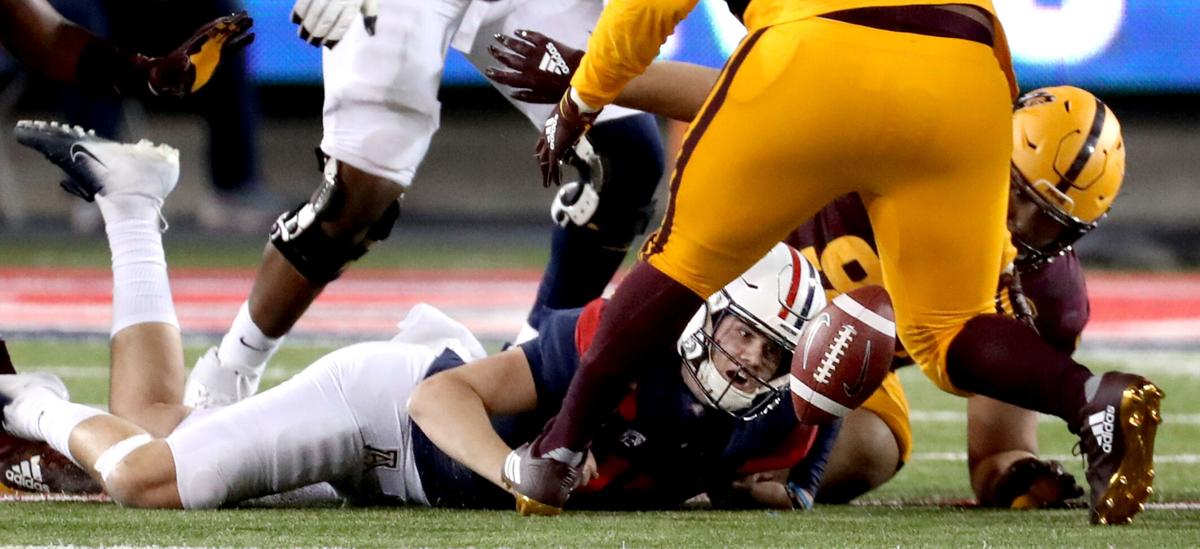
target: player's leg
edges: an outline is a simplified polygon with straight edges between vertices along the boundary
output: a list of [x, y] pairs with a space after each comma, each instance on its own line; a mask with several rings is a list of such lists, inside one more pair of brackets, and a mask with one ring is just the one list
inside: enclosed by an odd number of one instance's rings
[[173, 461], [164, 441], [153, 437], [132, 422], [87, 406], [70, 402], [65, 387], [59, 379], [49, 374], [0, 375], [0, 418], [5, 432], [27, 440], [43, 441], [91, 475], [116, 502], [127, 506], [173, 508], [180, 507], [178, 493], [175, 489]]
[[912, 449], [912, 435], [907, 400], [898, 376], [893, 372], [887, 376], [879, 389], [859, 408], [851, 412], [845, 419], [828, 461], [821, 485], [816, 495], [817, 501], [824, 503], [846, 503], [880, 486], [890, 480], [910, 457]]
[[987, 506], [1022, 509], [1061, 506], [1065, 501], [1082, 496], [1083, 491], [1056, 460], [1043, 461], [1038, 458], [1037, 427], [1037, 413], [1000, 402], [990, 398], [976, 395], [967, 399], [968, 459], [972, 488], [981, 504]]
[[[412, 460], [397, 460], [393, 471], [372, 471], [366, 463], [368, 447], [381, 451], [394, 451], [399, 456], [412, 456], [407, 440], [396, 433], [407, 433], [406, 400], [435, 355], [428, 348], [387, 342], [357, 344], [332, 352], [279, 386], [184, 424], [166, 439], [174, 456], [179, 494], [184, 508], [213, 508], [323, 482], [355, 490], [402, 488]], [[401, 483], [383, 484], [372, 485], [370, 481], [390, 474], [399, 476]], [[403, 499], [420, 493], [414, 488], [412, 493], [402, 490], [385, 494]], [[411, 502], [422, 503], [420, 497], [411, 497]]]
[[[526, 320], [525, 333], [531, 337], [548, 310], [580, 307], [603, 293], [636, 238], [644, 232], [653, 214], [653, 196], [663, 172], [662, 148], [656, 123], [651, 115], [639, 114], [599, 123], [589, 131], [588, 138], [601, 158], [604, 176], [599, 183], [598, 202], [593, 213], [582, 216], [561, 215], [560, 225], [552, 230], [550, 258], [538, 288], [537, 297]], [[555, 208], [571, 210], [578, 202], [572, 202], [571, 189], [565, 189], [555, 197]]]
[[99, 206], [112, 255], [113, 289], [113, 308], [109, 407], [112, 413], [131, 421], [158, 436], [168, 433], [189, 411], [181, 405], [184, 370], [180, 333], [169, 285], [161, 234], [165, 224], [161, 212], [163, 201], [178, 181], [178, 152], [172, 148], [143, 141], [132, 145], [113, 142], [73, 128], [36, 122], [19, 124], [15, 132], [20, 142], [38, 150], [66, 171], [70, 178], [63, 186]]
[[[845, 180], [824, 177], [826, 170], [845, 158], [850, 151], [842, 150], [843, 112], [822, 108], [794, 109], [797, 104], [841, 105], [841, 90], [804, 83], [810, 65], [816, 75], [836, 68], [829, 56], [817, 54], [789, 24], [749, 34], [732, 58], [686, 137], [671, 182], [672, 195], [661, 226], [643, 247], [643, 258], [622, 281], [605, 310], [596, 336], [583, 358], [560, 411], [533, 446], [531, 456], [522, 456], [522, 479], [541, 479], [525, 465], [539, 463], [530, 457], [545, 456], [562, 461], [578, 460], [593, 430], [616, 403], [646, 358], [672, 348], [683, 327], [705, 297], [749, 266], [797, 224], [833, 198], [851, 189]], [[523, 486], [515, 485], [515, 491], [524, 495]]]
[[466, 0], [395, 0], [382, 3], [376, 36], [368, 36], [360, 24], [352, 26], [337, 47], [323, 53], [325, 91], [323, 152], [331, 158], [324, 162], [324, 180], [308, 202], [281, 216], [275, 225], [252, 290], [219, 347], [201, 358], [188, 381], [187, 403], [205, 406], [231, 403], [255, 392], [267, 360], [319, 293], [372, 244], [387, 237], [399, 215], [399, 198], [410, 184], [439, 124], [438, 86], [450, 36], [466, 9]]
[[[663, 149], [654, 117], [619, 107], [610, 107], [603, 112], [587, 136], [600, 162], [600, 170], [589, 170], [590, 183], [599, 194], [594, 199], [567, 185], [557, 194], [553, 207], [559, 226], [552, 230], [550, 257], [525, 326], [517, 342], [533, 338], [540, 320], [547, 310], [579, 307], [601, 295], [637, 237], [643, 234], [653, 213], [653, 196], [664, 171]], [[525, 2], [474, 2], [454, 43], [481, 72], [497, 62], [488, 52], [497, 34], [512, 35], [517, 29], [531, 29], [553, 34], [558, 41], [583, 50], [604, 4], [595, 0], [534, 0]], [[509, 98], [510, 103], [527, 117], [539, 131], [554, 106], [520, 102]], [[494, 84], [507, 97], [508, 88]]]

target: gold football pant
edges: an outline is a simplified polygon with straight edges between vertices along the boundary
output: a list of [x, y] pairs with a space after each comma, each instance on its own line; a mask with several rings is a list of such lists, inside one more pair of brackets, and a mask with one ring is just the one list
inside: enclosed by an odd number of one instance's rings
[[894, 435], [899, 452], [900, 463], [907, 463], [911, 456], [913, 447], [913, 442], [908, 403], [903, 387], [897, 374], [893, 371], [885, 377], [880, 387], [862, 404], [861, 408], [872, 412], [884, 422]]
[[992, 311], [1004, 240], [1010, 152], [1011, 102], [1006, 77], [990, 47], [969, 41], [880, 30], [813, 17], [755, 30], [738, 47], [685, 138], [671, 183], [671, 197], [662, 225], [643, 247], [643, 260], [700, 295], [710, 295], [752, 264], [802, 222], [839, 195], [857, 190], [867, 206], [880, 256], [884, 283], [892, 298], [901, 341], [941, 388], [954, 391], [944, 371], [946, 348], [968, 318]]

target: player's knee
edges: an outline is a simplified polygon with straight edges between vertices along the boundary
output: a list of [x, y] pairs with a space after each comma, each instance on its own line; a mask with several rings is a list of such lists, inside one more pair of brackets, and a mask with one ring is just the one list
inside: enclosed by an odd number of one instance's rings
[[884, 484], [894, 476], [900, 465], [900, 448], [894, 434], [885, 422], [872, 412], [859, 408], [847, 417], [829, 458], [829, 464], [817, 494], [817, 501], [824, 503], [846, 503]]
[[[116, 502], [122, 506], [138, 508], [180, 508], [178, 493], [175, 489], [174, 468], [166, 443], [160, 439], [140, 446], [131, 450], [122, 457], [118, 456], [115, 462], [105, 463], [105, 453], [97, 460], [96, 467], [102, 476], [106, 493]], [[114, 450], [120, 452], [120, 448], [114, 445]]]
[[336, 279], [349, 264], [362, 256], [373, 243], [388, 238], [400, 212], [399, 199], [403, 191], [403, 187], [387, 179], [369, 174], [351, 166], [329, 158], [321, 185], [308, 201], [279, 217], [272, 229], [270, 240], [277, 250], [308, 280], [322, 284]]
[[654, 214], [653, 196], [665, 169], [662, 148], [654, 118], [647, 115], [636, 115], [598, 124], [588, 133], [593, 153], [582, 159], [581, 172], [590, 188], [583, 185], [567, 186], [557, 196], [552, 210], [555, 220], [568, 229], [593, 234], [605, 248], [627, 250], [637, 236], [645, 233]]

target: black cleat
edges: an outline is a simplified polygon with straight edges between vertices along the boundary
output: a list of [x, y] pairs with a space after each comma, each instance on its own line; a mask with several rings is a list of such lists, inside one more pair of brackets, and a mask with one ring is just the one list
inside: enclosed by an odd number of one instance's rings
[[504, 485], [516, 498], [516, 509], [521, 516], [538, 515], [558, 515], [579, 479], [580, 469], [552, 458], [532, 456], [532, 444], [526, 443], [510, 453], [505, 460], [501, 474]]
[[95, 135], [93, 131], [52, 122], [22, 120], [16, 126], [14, 132], [19, 143], [38, 151], [67, 174], [69, 178], [61, 183], [64, 190], [89, 202], [93, 202], [96, 196], [108, 196], [114, 193], [128, 193], [145, 195], [161, 203], [174, 187], [178, 178], [179, 166], [178, 151], [168, 145], [159, 145], [143, 140], [133, 144], [119, 143]]
[[1134, 515], [1144, 509], [1144, 504], [1153, 492], [1153, 448], [1157, 427], [1161, 422], [1160, 405], [1164, 392], [1148, 380], [1140, 376], [1110, 371], [1102, 376], [1096, 395], [1080, 412], [1080, 446], [1086, 460], [1086, 477], [1091, 489], [1091, 523], [1096, 524], [1115, 525], [1128, 524]]

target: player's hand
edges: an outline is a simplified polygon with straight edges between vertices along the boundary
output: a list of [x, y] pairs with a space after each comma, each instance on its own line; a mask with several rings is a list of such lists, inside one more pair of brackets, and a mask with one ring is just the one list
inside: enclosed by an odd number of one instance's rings
[[301, 26], [298, 32], [301, 39], [315, 46], [334, 48], [361, 13], [364, 27], [368, 35], [374, 36], [379, 10], [378, 0], [297, 0], [294, 5], [291, 21]]
[[217, 18], [199, 29], [193, 36], [172, 52], [162, 57], [152, 58], [140, 58], [138, 62], [147, 70], [148, 80], [151, 91], [158, 95], [184, 96], [199, 90], [208, 82], [224, 56], [232, 55], [253, 41], [254, 34], [249, 32], [254, 20], [243, 11], [227, 16]]
[[757, 506], [785, 510], [790, 510], [795, 508], [793, 500], [785, 483], [779, 480], [779, 472], [764, 472], [749, 474], [734, 481], [732, 485], [733, 494], [740, 494], [740, 499]]
[[565, 94], [570, 85], [570, 81], [584, 54], [583, 50], [574, 49], [535, 31], [527, 30], [516, 30], [513, 35], [496, 34], [494, 38], [497, 44], [489, 45], [488, 51], [503, 67], [489, 66], [485, 71], [485, 75], [494, 82], [515, 88], [509, 95], [513, 98], [524, 102], [547, 104], [556, 102]]
[[574, 153], [574, 146], [593, 124], [600, 113], [599, 109], [586, 109], [574, 95], [573, 89], [569, 89], [563, 95], [550, 116], [544, 123], [542, 135], [536, 145], [535, 152], [543, 178], [544, 187], [561, 184], [560, 171], [562, 163], [569, 160]]
[[599, 476], [597, 463], [590, 449], [580, 470], [580, 475], [574, 488], [577, 489], [586, 485]]

